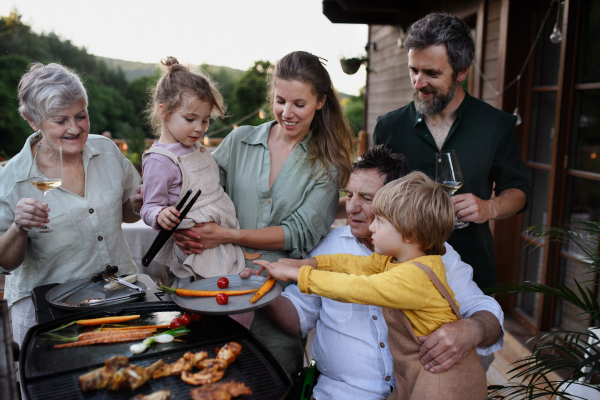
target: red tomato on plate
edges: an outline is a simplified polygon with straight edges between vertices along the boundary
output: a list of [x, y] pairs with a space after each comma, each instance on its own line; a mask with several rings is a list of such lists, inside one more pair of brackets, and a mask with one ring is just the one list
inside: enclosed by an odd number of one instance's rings
[[171, 321], [170, 325], [170, 329], [175, 329], [180, 327], [183, 326], [183, 323], [181, 319], [179, 318], [175, 318]]
[[229, 285], [229, 280], [225, 277], [221, 277], [223, 278], [218, 279], [217, 284], [218, 287], [222, 289], [224, 289], [228, 287]]
[[192, 320], [190, 315], [186, 314], [183, 314], [180, 319], [183, 325], [188, 325], [191, 321]]
[[226, 305], [228, 302], [228, 295], [224, 293], [220, 293], [216, 295], [216, 300], [218, 304], [222, 305]]

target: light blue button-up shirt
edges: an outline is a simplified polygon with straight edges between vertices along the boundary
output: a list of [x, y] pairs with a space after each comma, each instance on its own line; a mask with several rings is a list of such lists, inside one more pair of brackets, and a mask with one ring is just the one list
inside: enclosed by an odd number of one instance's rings
[[[29, 296], [33, 288], [44, 284], [61, 283], [76, 279], [89, 278], [109, 265], [118, 265], [120, 274], [138, 273], [138, 269], [133, 261], [121, 227], [122, 219], [122, 205], [133, 195], [136, 186], [140, 184], [140, 176], [130, 161], [125, 158], [111, 140], [99, 135], [90, 135], [82, 151], [85, 176], [85, 196], [81, 197], [60, 187], [49, 192], [45, 199], [51, 210], [49, 214], [50, 223], [55, 230], [50, 233], [29, 233], [24, 262], [6, 277], [5, 296], [9, 306], [20, 299]], [[41, 199], [41, 192], [31, 185], [27, 179], [33, 158], [31, 148], [32, 143], [41, 139], [34, 134], [29, 137], [20, 153], [10, 160], [0, 174], [0, 235], [6, 232], [14, 221], [15, 207], [21, 198]]]

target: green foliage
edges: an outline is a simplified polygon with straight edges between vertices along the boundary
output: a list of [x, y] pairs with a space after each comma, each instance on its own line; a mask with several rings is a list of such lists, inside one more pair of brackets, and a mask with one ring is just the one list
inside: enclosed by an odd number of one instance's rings
[[109, 69], [103, 61], [88, 53], [86, 49], [77, 47], [67, 40], [63, 40], [53, 33], [39, 35], [31, 31], [30, 27], [21, 21], [21, 17], [15, 9], [6, 17], [0, 17], [0, 156], [10, 158], [20, 151], [27, 137], [31, 132], [31, 128], [18, 114], [17, 88], [18, 82], [30, 63], [37, 61], [44, 63], [57, 62], [77, 72], [83, 80], [88, 92], [89, 102], [88, 108], [91, 124], [91, 133], [99, 134], [105, 131], [113, 132], [118, 137], [118, 128], [124, 123], [142, 128], [138, 110], [139, 105], [139, 88], [135, 85], [129, 86], [122, 71]]
[[[242, 75], [238, 81], [234, 90], [234, 104], [239, 114], [233, 118], [235, 119], [241, 118], [251, 113], [260, 107], [267, 108], [267, 72], [272, 63], [265, 61], [256, 61], [252, 67]], [[263, 122], [257, 115], [244, 122], [245, 125], [257, 125]]]
[[349, 96], [342, 99], [341, 98], [341, 102], [343, 109], [347, 116], [354, 134], [356, 136], [359, 131], [363, 129], [364, 98], [364, 94], [362, 90], [360, 96]]
[[[515, 373], [510, 379], [521, 379], [520, 383], [489, 387], [489, 399], [512, 399], [521, 398], [534, 399], [547, 396], [560, 396], [564, 399], [575, 399], [580, 397], [569, 394], [566, 390], [568, 386], [575, 385], [587, 386], [600, 391], [597, 385], [577, 381], [581, 378], [587, 380], [600, 371], [600, 349], [597, 343], [589, 344], [600, 339], [591, 331], [560, 330], [547, 333], [529, 340], [533, 347], [532, 355], [521, 359], [514, 363], [515, 367], [508, 373]], [[538, 239], [572, 243], [579, 247], [586, 256], [580, 260], [586, 265], [583, 271], [593, 277], [584, 283], [598, 284], [599, 279], [597, 275], [600, 271], [600, 222], [572, 221], [570, 226], [563, 228], [537, 226], [529, 229], [529, 233]], [[589, 320], [600, 319], [600, 307], [598, 299], [594, 292], [587, 287], [582, 287], [578, 281], [574, 280], [577, 290], [572, 290], [560, 281], [549, 279], [548, 285], [531, 282], [524, 282], [514, 285], [507, 285], [494, 289], [495, 294], [537, 293], [555, 297], [571, 304], [581, 310], [580, 314]], [[567, 377], [561, 381], [550, 381], [548, 375], [559, 371]]]
[[17, 88], [22, 72], [26, 69], [29, 62], [27, 58], [19, 55], [0, 56], [0, 158], [8, 159], [21, 150], [28, 136], [32, 133], [32, 129], [26, 121], [20, 117], [18, 111]]
[[146, 149], [145, 134], [141, 127], [137, 126], [133, 126], [127, 123], [121, 124], [119, 129], [120, 135], [127, 144], [127, 158], [141, 171], [141, 157]]

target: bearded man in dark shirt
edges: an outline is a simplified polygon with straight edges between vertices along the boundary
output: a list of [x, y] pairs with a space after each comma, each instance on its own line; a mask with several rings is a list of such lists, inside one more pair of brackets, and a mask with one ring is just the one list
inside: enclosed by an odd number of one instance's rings
[[404, 154], [412, 170], [420, 170], [435, 179], [436, 153], [454, 149], [464, 177], [464, 183], [453, 198], [456, 215], [460, 221], [471, 223], [466, 228], [456, 229], [448, 241], [460, 255], [474, 270], [474, 280], [482, 289], [497, 285], [492, 233], [489, 228], [489, 221], [508, 217], [526, 210], [530, 197], [529, 174], [520, 156], [519, 144], [514, 129], [516, 118], [469, 95], [461, 86], [466, 77], [474, 56], [474, 43], [470, 28], [460, 19], [449, 14], [431, 13], [411, 26], [404, 46], [409, 49], [408, 66], [414, 91], [413, 101], [406, 106], [378, 118], [374, 133], [374, 145], [385, 144], [395, 152]]

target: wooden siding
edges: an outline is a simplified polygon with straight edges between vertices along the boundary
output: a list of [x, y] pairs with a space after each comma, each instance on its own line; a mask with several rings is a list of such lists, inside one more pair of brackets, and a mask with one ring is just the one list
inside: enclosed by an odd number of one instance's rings
[[[372, 136], [376, 123], [377, 117], [408, 104], [412, 99], [412, 89], [407, 66], [408, 60], [408, 50], [397, 47], [397, 40], [399, 33], [397, 27], [386, 25], [371, 25], [369, 28], [370, 42], [376, 44], [376, 51], [371, 45], [368, 55], [370, 72], [367, 76], [368, 93], [366, 98], [367, 106], [365, 125], [369, 138], [369, 145], [372, 145]], [[479, 79], [481, 98], [495, 107], [499, 106], [496, 91], [501, 91], [497, 88], [498, 74], [503, 72], [503, 68], [499, 68], [502, 0], [485, 0], [483, 27], [484, 31], [482, 36], [484, 41], [480, 68], [494, 89], [484, 82], [477, 72], [474, 79]]]
[[407, 64], [408, 64], [408, 50], [397, 47], [398, 30], [395, 26], [381, 25], [370, 25], [370, 41], [378, 47], [369, 51], [369, 68], [371, 72], [367, 75], [368, 87], [366, 121], [365, 125], [369, 138], [369, 145], [372, 145], [372, 137], [377, 117], [408, 104], [412, 99], [412, 91]]

